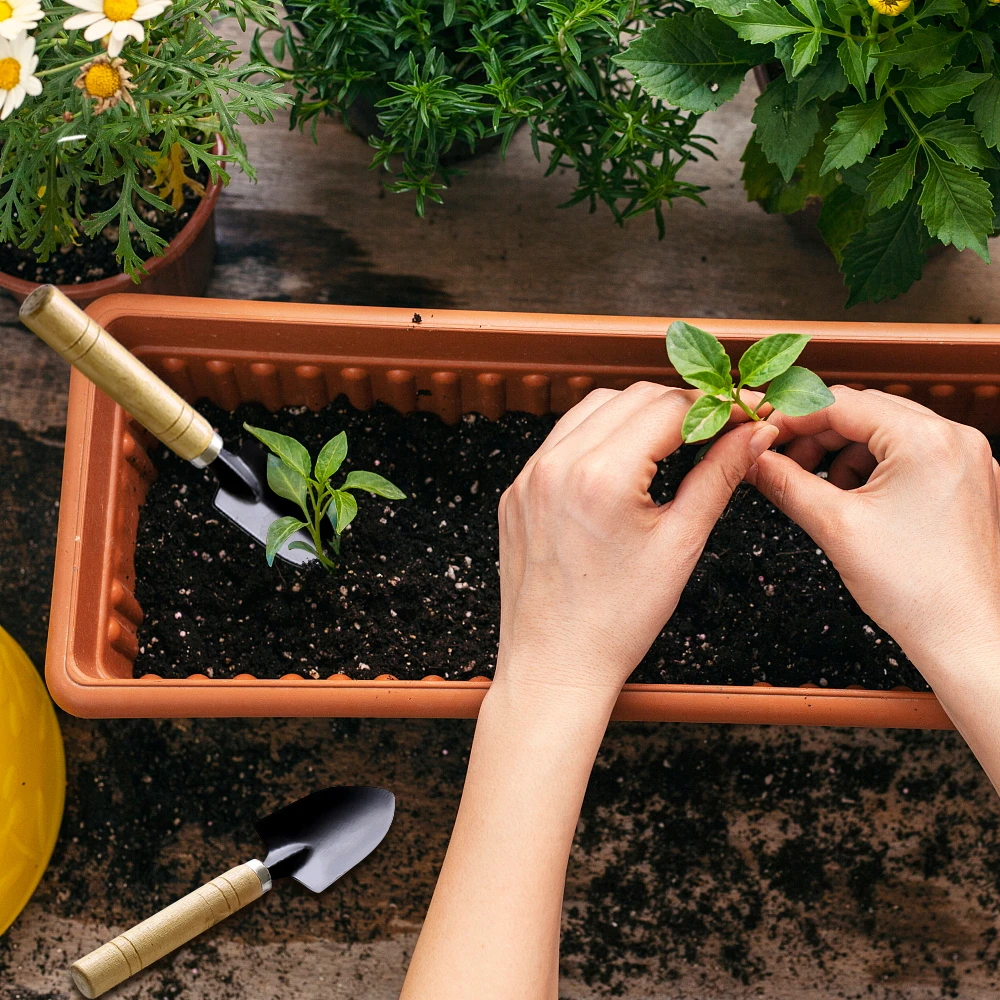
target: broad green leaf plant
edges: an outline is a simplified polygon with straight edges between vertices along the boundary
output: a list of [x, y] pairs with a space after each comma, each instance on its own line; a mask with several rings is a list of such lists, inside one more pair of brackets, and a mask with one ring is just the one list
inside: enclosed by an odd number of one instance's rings
[[[262, 122], [287, 101], [268, 66], [252, 63], [236, 65], [241, 53], [212, 29], [213, 21], [229, 17], [271, 26], [278, 23], [273, 0], [68, 0], [1, 0], [0, 5], [0, 240], [32, 252], [42, 263], [61, 248], [93, 238], [108, 227], [117, 230], [116, 256], [124, 271], [138, 281], [146, 258], [163, 252], [167, 244], [147, 218], [151, 208], [168, 214], [182, 207], [186, 192], [205, 193], [199, 172], [214, 181], [228, 181], [227, 161], [253, 175], [237, 125], [240, 119]], [[88, 194], [99, 188], [113, 192], [113, 205], [100, 213], [87, 210]], [[224, 154], [215, 149], [217, 135], [225, 144]]]
[[[605, 203], [618, 222], [651, 210], [663, 235], [663, 208], [677, 198], [698, 199], [703, 188], [678, 178], [678, 170], [700, 153], [710, 155], [706, 137], [695, 134], [699, 114], [682, 111], [642, 90], [613, 59], [640, 27], [658, 18], [663, 4], [641, 0], [296, 0], [286, 4], [290, 22], [272, 46], [275, 64], [290, 63], [290, 69], [277, 70], [296, 87], [291, 125], [315, 124], [318, 115], [339, 113], [349, 121], [355, 101], [369, 101], [378, 111], [378, 128], [369, 140], [374, 149], [372, 166], [391, 173], [390, 191], [411, 193], [421, 216], [428, 201], [441, 202], [442, 192], [462, 170], [456, 160], [488, 141], [499, 142], [502, 156], [520, 124], [528, 128], [535, 157], [546, 162], [547, 175], [563, 167], [576, 171], [578, 185], [566, 205]], [[265, 59], [259, 34], [254, 54]]]
[[[244, 428], [268, 448], [267, 482], [276, 494], [297, 504], [302, 510], [304, 519], [288, 516], [277, 519], [268, 527], [265, 552], [268, 565], [272, 567], [277, 553], [293, 534], [303, 529], [311, 536], [312, 544], [300, 541], [291, 541], [289, 548], [302, 549], [314, 555], [323, 567], [332, 572], [338, 565], [326, 554], [325, 545], [336, 555], [340, 555], [341, 535], [358, 514], [358, 505], [352, 491], [361, 490], [391, 500], [405, 499], [406, 495], [386, 478], [373, 472], [351, 471], [340, 486], [335, 488], [331, 481], [348, 454], [347, 434], [343, 431], [324, 444], [314, 462], [305, 446], [292, 437], [244, 423]], [[324, 543], [323, 520], [329, 521], [333, 532]]]
[[[732, 376], [732, 362], [719, 340], [707, 332], [682, 321], [675, 321], [667, 331], [667, 352], [671, 365], [686, 382], [705, 393], [691, 406], [682, 424], [682, 437], [687, 444], [707, 440], [719, 432], [729, 420], [734, 404], [752, 420], [760, 420], [759, 411], [765, 405], [792, 416], [801, 416], [821, 410], [835, 401], [833, 394], [817, 375], [805, 368], [794, 364], [810, 337], [806, 335], [786, 333], [760, 339], [744, 352], [738, 364], [739, 380], [735, 383]], [[752, 409], [740, 393], [743, 388], [758, 388], [770, 383], [759, 402]]]
[[729, 0], [694, 0], [697, 9], [670, 13], [645, 30], [616, 61], [630, 70], [651, 95], [694, 113], [710, 110], [735, 96], [748, 69], [766, 63], [773, 78], [758, 99], [753, 117], [756, 128], [742, 157], [745, 192], [770, 212], [793, 213], [822, 198], [819, 227], [849, 286], [848, 305], [896, 297], [920, 277], [929, 246], [938, 243], [971, 250], [989, 262], [987, 239], [999, 229], [1000, 162], [995, 152], [1000, 146], [1000, 0]]

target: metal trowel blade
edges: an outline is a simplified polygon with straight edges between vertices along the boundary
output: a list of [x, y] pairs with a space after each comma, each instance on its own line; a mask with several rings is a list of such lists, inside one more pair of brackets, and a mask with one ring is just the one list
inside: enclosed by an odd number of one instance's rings
[[[217, 471], [220, 484], [214, 499], [214, 506], [265, 547], [269, 525], [277, 519], [289, 515], [301, 518], [302, 512], [295, 504], [278, 496], [267, 486], [267, 452], [255, 439], [249, 439], [243, 445], [235, 458], [247, 467], [260, 486], [260, 500], [255, 498], [237, 476], [225, 475], [225, 463], [219, 459], [212, 463], [213, 471]], [[304, 565], [313, 561], [316, 557], [305, 550], [288, 548], [295, 541], [312, 544], [310, 537], [303, 529], [290, 536], [277, 553], [278, 558], [295, 565]]]
[[366, 786], [340, 786], [317, 791], [257, 821], [254, 826], [269, 851], [263, 863], [273, 878], [290, 877], [314, 892], [321, 892], [370, 854], [381, 842], [392, 824], [395, 802], [393, 794], [385, 789]]

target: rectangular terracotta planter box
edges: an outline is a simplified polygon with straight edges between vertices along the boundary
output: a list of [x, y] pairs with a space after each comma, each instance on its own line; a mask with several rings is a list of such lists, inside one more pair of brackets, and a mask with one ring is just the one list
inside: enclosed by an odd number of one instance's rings
[[[667, 363], [664, 338], [670, 319], [422, 310], [419, 316], [410, 310], [117, 295], [99, 300], [88, 310], [102, 325], [183, 395], [193, 401], [205, 397], [228, 410], [253, 399], [274, 410], [291, 404], [322, 408], [342, 393], [362, 410], [380, 400], [402, 411], [429, 411], [452, 423], [473, 410], [494, 420], [510, 409], [540, 414], [565, 411], [596, 386], [624, 387], [637, 379], [679, 384]], [[64, 470], [46, 670], [49, 688], [58, 704], [73, 714], [89, 717], [297, 716], [474, 717], [488, 686], [487, 679], [399, 681], [387, 675], [373, 680], [239, 677], [222, 681], [198, 675], [182, 680], [132, 676], [142, 612], [134, 596], [134, 547], [141, 506], [155, 470], [146, 450], [150, 438], [118, 407], [74, 370], [71, 381]], [[1000, 327], [698, 319], [698, 323], [721, 338], [734, 359], [757, 338], [786, 330], [813, 335], [802, 360], [829, 382], [879, 388], [906, 396], [990, 433], [1000, 432]], [[629, 684], [619, 699], [615, 718], [630, 720], [945, 728], [951, 725], [933, 694], [894, 690]]]

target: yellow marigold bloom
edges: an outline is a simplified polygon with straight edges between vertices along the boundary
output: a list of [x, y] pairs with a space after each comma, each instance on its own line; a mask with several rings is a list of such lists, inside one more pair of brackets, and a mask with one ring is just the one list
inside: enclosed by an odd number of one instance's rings
[[[902, 12], [910, 6], [911, 0], [868, 0], [869, 5], [881, 14], [889, 16], [894, 16]], [[998, 3], [1000, 0], [990, 0], [990, 2]]]
[[124, 101], [134, 111], [135, 106], [130, 93], [136, 86], [131, 80], [131, 73], [125, 68], [124, 61], [120, 58], [111, 59], [106, 55], [102, 54], [83, 66], [74, 85], [83, 91], [84, 96], [95, 101], [94, 114], [98, 115]]

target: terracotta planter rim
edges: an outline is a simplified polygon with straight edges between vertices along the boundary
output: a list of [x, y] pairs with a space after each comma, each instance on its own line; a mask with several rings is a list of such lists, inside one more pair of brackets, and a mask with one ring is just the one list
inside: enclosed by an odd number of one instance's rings
[[[104, 298], [89, 313], [189, 398], [208, 396], [227, 408], [255, 398], [274, 410], [283, 405], [326, 406], [342, 392], [361, 409], [380, 399], [399, 409], [435, 412], [450, 422], [475, 409], [491, 418], [513, 408], [538, 413], [562, 411], [596, 385], [619, 386], [643, 377], [677, 384], [667, 364], [662, 340], [670, 319], [420, 310], [393, 309], [179, 298], [131, 294]], [[132, 553], [140, 502], [155, 471], [146, 453], [143, 432], [76, 371], [72, 377], [46, 675], [54, 699], [70, 713], [93, 717], [312, 716], [474, 717], [490, 682], [484, 678], [395, 680], [389, 672], [372, 680], [238, 677], [232, 679], [131, 677], [141, 610], [132, 595]], [[813, 333], [804, 362], [827, 377], [897, 392], [989, 430], [1000, 430], [1000, 325], [805, 323], [715, 319], [697, 321], [735, 348], [779, 329]], [[760, 685], [749, 687], [722, 685], [628, 684], [617, 705], [616, 718], [640, 720], [891, 726], [949, 728], [951, 723], [931, 692]]]

